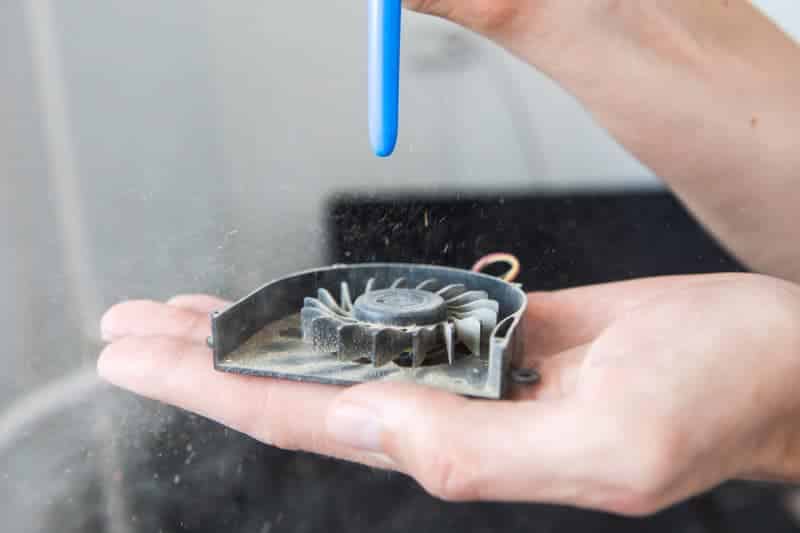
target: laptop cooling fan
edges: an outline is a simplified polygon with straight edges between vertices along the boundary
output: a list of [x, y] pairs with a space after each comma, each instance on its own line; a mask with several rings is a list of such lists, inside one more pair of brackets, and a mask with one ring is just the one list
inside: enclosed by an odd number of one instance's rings
[[399, 381], [421, 384], [472, 397], [501, 399], [507, 391], [515, 353], [519, 352], [519, 342], [527, 298], [520, 286], [489, 275], [446, 267], [400, 264], [365, 264], [361, 265], [339, 265], [300, 273], [269, 283], [223, 311], [212, 314], [212, 335], [209, 339], [216, 369], [227, 372], [337, 385], [351, 385], [371, 381]]

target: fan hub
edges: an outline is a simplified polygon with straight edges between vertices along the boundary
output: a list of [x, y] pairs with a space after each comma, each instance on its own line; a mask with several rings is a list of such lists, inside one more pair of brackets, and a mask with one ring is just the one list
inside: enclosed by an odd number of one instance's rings
[[391, 288], [367, 292], [358, 298], [353, 307], [353, 315], [358, 320], [371, 323], [402, 327], [413, 326], [433, 325], [447, 320], [447, 305], [444, 299], [436, 293], [423, 290], [399, 288]]

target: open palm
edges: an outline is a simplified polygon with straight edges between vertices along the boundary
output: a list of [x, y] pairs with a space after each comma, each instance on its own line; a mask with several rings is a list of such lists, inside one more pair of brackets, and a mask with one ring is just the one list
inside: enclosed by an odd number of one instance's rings
[[733, 477], [769, 476], [775, 450], [796, 442], [795, 436], [772, 431], [774, 421], [796, 412], [797, 406], [785, 403], [800, 368], [800, 335], [792, 324], [800, 315], [800, 291], [791, 284], [764, 277], [734, 274], [651, 279], [531, 295], [524, 364], [539, 367], [544, 379], [536, 388], [515, 390], [513, 400], [500, 402], [469, 400], [422, 387], [374, 383], [348, 389], [216, 373], [205, 340], [209, 333], [208, 313], [227, 304], [209, 296], [182, 296], [165, 303], [146, 301], [125, 302], [111, 309], [103, 319], [103, 334], [110, 343], [99, 360], [100, 375], [121, 387], [204, 415], [270, 444], [289, 449], [300, 449], [409, 473], [434, 495], [451, 500], [502, 500], [564, 503], [628, 514], [650, 513]]

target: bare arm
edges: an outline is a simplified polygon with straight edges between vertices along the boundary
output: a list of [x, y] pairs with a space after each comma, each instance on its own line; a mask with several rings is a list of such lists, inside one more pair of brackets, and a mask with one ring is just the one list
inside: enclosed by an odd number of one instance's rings
[[756, 270], [800, 282], [800, 252], [797, 223], [800, 206], [800, 47], [746, 0], [651, 0], [640, 2], [611, 1], [431, 0], [408, 0], [408, 7], [446, 17], [487, 35], [544, 72], [576, 96], [618, 140], [662, 178], [706, 226], [741, 259]]

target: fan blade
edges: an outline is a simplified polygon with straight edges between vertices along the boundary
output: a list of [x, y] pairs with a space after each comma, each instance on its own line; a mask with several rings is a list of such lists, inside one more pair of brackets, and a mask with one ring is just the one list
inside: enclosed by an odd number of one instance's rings
[[333, 312], [338, 315], [345, 316], [349, 314], [341, 308], [339, 306], [335, 299], [327, 289], [321, 288], [318, 291], [318, 299], [325, 305]]
[[437, 292], [437, 294], [446, 300], [451, 299], [465, 292], [466, 292], [466, 287], [461, 284], [453, 284], [445, 287]]
[[346, 282], [341, 282], [341, 308], [348, 313], [352, 311], [353, 304], [349, 288], [349, 284]]
[[472, 317], [468, 318], [455, 320], [455, 328], [457, 337], [469, 350], [474, 355], [480, 355], [481, 351], [481, 334], [482, 328], [481, 323], [477, 318]]
[[458, 306], [470, 303], [481, 300], [488, 300], [489, 296], [485, 291], [468, 291], [464, 293], [447, 300], [448, 306]]
[[423, 364], [431, 350], [438, 345], [436, 327], [420, 329], [414, 332], [412, 338], [412, 368], [418, 368]]
[[401, 277], [394, 281], [394, 283], [389, 288], [393, 289], [399, 288], [405, 285], [406, 281], [406, 279]]
[[303, 308], [311, 308], [319, 310], [327, 314], [331, 314], [330, 309], [321, 302], [315, 298], [307, 297], [304, 300], [304, 304]]
[[312, 338], [311, 340], [316, 351], [326, 352], [335, 352], [338, 348], [338, 330], [339, 324], [335, 318], [327, 317], [324, 316], [313, 319], [311, 324]]
[[416, 289], [419, 290], [424, 290], [433, 291], [433, 287], [437, 285], [438, 283], [439, 282], [435, 279], [428, 279], [417, 285]]
[[450, 365], [453, 365], [455, 361], [455, 352], [454, 331], [454, 327], [450, 322], [443, 324], [443, 332], [445, 344], [446, 349], [448, 357], [448, 361]]
[[427, 354], [426, 344], [422, 334], [422, 330], [415, 332], [412, 338], [412, 367], [417, 368], [423, 364]]
[[375, 284], [375, 278], [369, 278], [366, 284], [364, 291], [365, 294], [370, 292], [372, 291]]
[[455, 312], [451, 313], [451, 316], [455, 319], [463, 319], [474, 318], [480, 321], [482, 330], [482, 336], [489, 336], [497, 325], [497, 314], [491, 310], [487, 309], [476, 309], [465, 313]]
[[405, 352], [412, 348], [412, 338], [411, 334], [400, 330], [392, 329], [381, 329], [370, 332], [373, 342], [372, 361], [374, 367], [380, 367], [385, 365], [396, 359]]
[[314, 337], [312, 324], [314, 320], [324, 316], [329, 316], [328, 313], [316, 308], [310, 307], [302, 308], [301, 315], [301, 319], [303, 335], [303, 340], [307, 342], [312, 342]]
[[337, 356], [340, 361], [352, 361], [364, 357], [368, 357], [371, 353], [371, 340], [362, 326], [357, 324], [341, 325], [338, 330], [339, 341], [337, 349]]
[[484, 309], [489, 310], [496, 314], [499, 314], [499, 305], [497, 301], [485, 299], [487, 300], [480, 300], [457, 306], [452, 306], [448, 305], [449, 311], [456, 313], [468, 313], [480, 309]]

